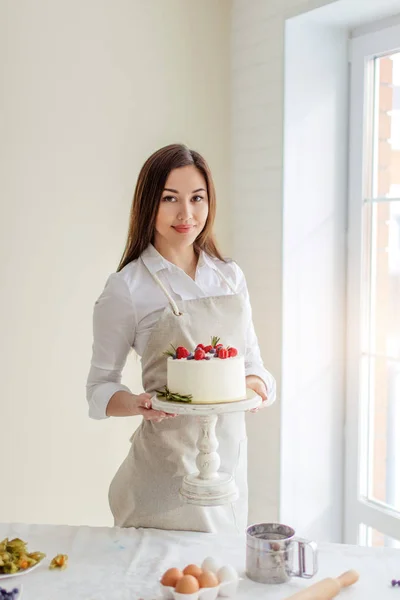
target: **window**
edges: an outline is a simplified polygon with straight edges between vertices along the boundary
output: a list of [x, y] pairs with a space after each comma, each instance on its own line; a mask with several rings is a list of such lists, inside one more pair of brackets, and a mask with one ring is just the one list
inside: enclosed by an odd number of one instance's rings
[[400, 548], [400, 541], [393, 538], [389, 536], [387, 536], [376, 530], [363, 524], [361, 524], [359, 532], [359, 542], [361, 545], [373, 547], [379, 547]]
[[348, 364], [346, 423], [346, 517], [345, 538], [350, 543], [384, 545], [400, 539], [400, 42], [400, 26], [351, 40], [351, 51], [349, 199], [348, 262]]

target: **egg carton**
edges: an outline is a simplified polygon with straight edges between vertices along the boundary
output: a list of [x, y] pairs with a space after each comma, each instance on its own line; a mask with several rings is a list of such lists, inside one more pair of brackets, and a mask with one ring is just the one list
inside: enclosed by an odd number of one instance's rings
[[220, 562], [213, 557], [209, 556], [203, 562], [201, 567], [204, 571], [208, 571], [214, 574], [219, 581], [219, 585], [212, 587], [204, 587], [193, 593], [189, 594], [184, 594], [175, 591], [174, 587], [166, 586], [159, 582], [163, 600], [216, 600], [217, 597], [229, 598], [233, 598], [236, 594], [239, 583], [239, 579], [237, 571], [230, 565], [224, 565], [220, 567]]
[[212, 588], [203, 588], [192, 594], [184, 594], [176, 592], [174, 588], [169, 586], [166, 586], [160, 583], [160, 587], [162, 598], [165, 600], [216, 600], [217, 597], [232, 598], [236, 595], [239, 582], [239, 579], [232, 581], [222, 582]]

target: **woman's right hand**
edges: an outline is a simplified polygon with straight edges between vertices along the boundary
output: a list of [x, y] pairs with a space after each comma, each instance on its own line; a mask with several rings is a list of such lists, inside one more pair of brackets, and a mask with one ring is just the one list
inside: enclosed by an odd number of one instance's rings
[[151, 401], [152, 396], [147, 393], [143, 393], [138, 395], [133, 395], [133, 401], [138, 415], [142, 415], [145, 420], [159, 422], [165, 419], [171, 418], [176, 416], [176, 415], [153, 409]]
[[106, 410], [106, 415], [115, 417], [136, 416], [141, 415], [146, 420], [158, 422], [168, 418], [176, 417], [176, 415], [163, 412], [164, 411], [153, 410], [151, 400], [152, 396], [147, 393], [136, 395], [123, 390], [117, 392], [111, 397]]

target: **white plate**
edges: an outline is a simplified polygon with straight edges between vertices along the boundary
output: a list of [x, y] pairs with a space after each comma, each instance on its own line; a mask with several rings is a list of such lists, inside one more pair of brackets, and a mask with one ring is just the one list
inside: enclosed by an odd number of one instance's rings
[[31, 572], [37, 568], [41, 563], [42, 561], [38, 562], [38, 563], [27, 569], [18, 571], [17, 573], [9, 574], [0, 574], [0, 581], [4, 579], [6, 579], [23, 576]]
[[21, 600], [22, 596], [23, 589], [22, 585], [16, 585], [10, 588], [2, 587], [4, 586], [0, 585], [3, 589], [5, 589], [9, 592], [16, 588], [20, 591], [18, 593], [15, 597], [14, 595], [14, 600]]

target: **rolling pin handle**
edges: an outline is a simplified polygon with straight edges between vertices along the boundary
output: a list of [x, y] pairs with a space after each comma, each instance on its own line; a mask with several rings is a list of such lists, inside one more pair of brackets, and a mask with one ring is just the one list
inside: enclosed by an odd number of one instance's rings
[[342, 574], [337, 578], [341, 587], [341, 588], [350, 586], [351, 585], [358, 581], [359, 577], [359, 575], [357, 571], [353, 570], [349, 570]]

